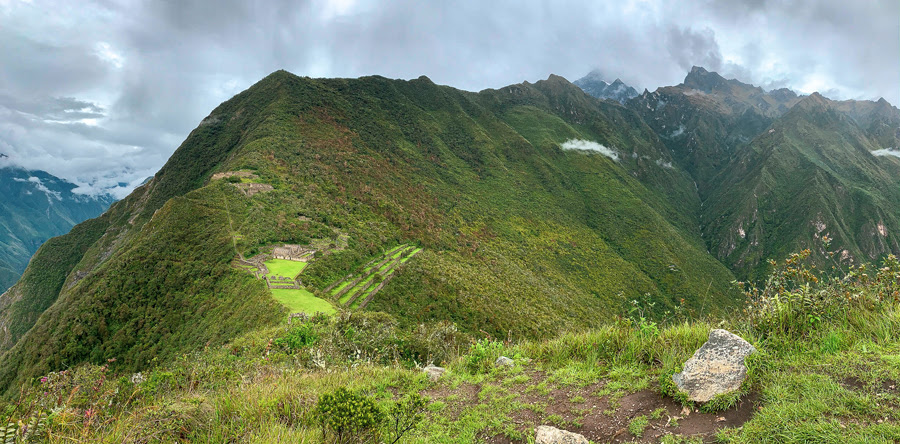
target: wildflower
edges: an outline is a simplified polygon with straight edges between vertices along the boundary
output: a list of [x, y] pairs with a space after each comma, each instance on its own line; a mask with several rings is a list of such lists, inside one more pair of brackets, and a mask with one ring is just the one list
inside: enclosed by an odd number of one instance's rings
[[45, 377], [40, 378], [40, 382], [42, 383], [46, 383], [48, 380], [48, 379], [45, 375]]

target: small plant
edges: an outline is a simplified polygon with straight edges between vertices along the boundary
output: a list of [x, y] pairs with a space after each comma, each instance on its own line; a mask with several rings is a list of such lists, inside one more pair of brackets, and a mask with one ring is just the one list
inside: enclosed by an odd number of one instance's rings
[[641, 299], [641, 301], [633, 300], [631, 302], [632, 307], [628, 310], [628, 316], [634, 326], [636, 327], [642, 338], [656, 338], [659, 334], [659, 328], [657, 323], [650, 318], [652, 311], [656, 303], [651, 300], [649, 292], [645, 294]]
[[740, 390], [737, 390], [727, 393], [718, 394], [700, 407], [701, 412], [706, 413], [712, 413], [729, 409], [735, 406], [740, 399], [742, 394]]
[[416, 393], [410, 393], [403, 398], [395, 402], [391, 407], [389, 411], [388, 425], [389, 435], [394, 438], [389, 442], [392, 444], [398, 442], [404, 434], [415, 428], [424, 417], [424, 412], [426, 408], [427, 399]]
[[307, 322], [301, 324], [287, 332], [284, 336], [277, 338], [273, 341], [274, 345], [282, 348], [286, 351], [290, 353], [315, 344], [318, 338], [311, 323]]
[[384, 413], [372, 399], [364, 395], [352, 392], [344, 388], [340, 388], [331, 393], [326, 393], [320, 397], [316, 410], [323, 432], [324, 441], [335, 444], [365, 443], [376, 442], [378, 437], [378, 429], [385, 417]]
[[562, 416], [558, 414], [552, 414], [547, 417], [547, 422], [552, 423], [559, 426], [564, 426], [565, 422]]
[[681, 368], [673, 368], [666, 371], [661, 372], [657, 381], [658, 381], [659, 390], [662, 395], [669, 396], [682, 405], [692, 407], [693, 403], [691, 402], [687, 393], [681, 390], [673, 380], [673, 375], [681, 371]]
[[504, 345], [500, 342], [483, 339], [471, 345], [469, 350], [465, 358], [466, 368], [473, 374], [484, 372], [492, 368], [495, 360], [501, 355]]
[[661, 407], [652, 412], [649, 417], [654, 420], [657, 420], [668, 414], [667, 408]]
[[660, 444], [702, 444], [703, 440], [701, 437], [687, 437], [679, 435], [671, 434], [667, 434], [660, 438]]
[[648, 417], [644, 415], [640, 415], [630, 420], [628, 427], [629, 433], [638, 438], [642, 437], [645, 430], [649, 423]]

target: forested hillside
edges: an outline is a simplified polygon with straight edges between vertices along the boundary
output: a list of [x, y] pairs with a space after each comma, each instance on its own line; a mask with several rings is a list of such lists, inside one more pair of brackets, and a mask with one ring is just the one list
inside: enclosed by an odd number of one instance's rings
[[[404, 242], [423, 248], [366, 307], [394, 313], [403, 325], [449, 319], [465, 330], [538, 337], [569, 329], [587, 327], [627, 309], [636, 298], [655, 303], [657, 312], [683, 307], [700, 313], [722, 311], [737, 306], [732, 274], [706, 251], [685, 201], [698, 201], [688, 176], [674, 165], [662, 142], [634, 111], [589, 97], [561, 77], [473, 94], [434, 84], [425, 77], [406, 82], [379, 78], [313, 80], [278, 71], [214, 110], [186, 140], [153, 180], [113, 207], [102, 219], [59, 239], [75, 251], [75, 264], [46, 260], [60, 250], [45, 247], [31, 264], [52, 276], [36, 283], [25, 278], [10, 292], [40, 318], [30, 317], [7, 338], [0, 376], [4, 385], [79, 362], [116, 358], [115, 367], [136, 370], [205, 344], [222, 342], [245, 330], [275, 323], [285, 312], [270, 297], [264, 283], [231, 263], [281, 243], [302, 244], [345, 235], [349, 247], [320, 256], [304, 272], [304, 286], [317, 293], [384, 250]], [[213, 179], [213, 173], [246, 172], [245, 180]], [[0, 314], [6, 326], [22, 312], [10, 309]]]

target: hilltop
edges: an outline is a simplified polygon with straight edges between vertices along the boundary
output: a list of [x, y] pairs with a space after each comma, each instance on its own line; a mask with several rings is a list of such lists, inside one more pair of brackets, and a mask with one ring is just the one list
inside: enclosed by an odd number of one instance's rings
[[[700, 313], [723, 312], [738, 305], [731, 272], [705, 252], [696, 224], [682, 210], [682, 201], [697, 201], [688, 176], [674, 168], [663, 144], [637, 114], [621, 106], [594, 99], [561, 77], [472, 94], [435, 84], [425, 77], [406, 82], [371, 76], [359, 79], [309, 79], [279, 71], [218, 107], [194, 130], [155, 177], [97, 219], [85, 222], [60, 240], [81, 253], [64, 265], [50, 259], [62, 250], [48, 248], [38, 253], [12, 294], [42, 316], [4, 333], [8, 348], [0, 363], [0, 381], [8, 390], [14, 383], [80, 362], [100, 362], [115, 358], [116, 369], [135, 371], [206, 344], [220, 344], [248, 331], [277, 324], [287, 314], [261, 278], [241, 264], [284, 244], [317, 250], [317, 255], [302, 271], [303, 296], [333, 300], [329, 289], [397, 245], [411, 244], [422, 250], [397, 271], [364, 309], [391, 313], [407, 328], [423, 322], [452, 321], [464, 331], [537, 338], [572, 329], [583, 329], [630, 308], [632, 300], [648, 300], [658, 313], [679, 308]], [[39, 270], [55, 270], [53, 277], [29, 284]], [[0, 316], [7, 325], [20, 315], [7, 309]]]
[[[875, 263], [897, 252], [899, 159], [889, 153], [900, 142], [898, 110], [885, 102], [835, 102], [815, 94], [801, 98], [788, 91], [767, 91], [696, 67], [680, 85], [642, 94], [622, 104], [592, 97], [560, 76], [473, 93], [435, 84], [425, 76], [407, 82], [375, 76], [356, 79], [310, 79], [279, 70], [211, 111], [155, 176], [101, 216], [81, 223], [37, 252], [19, 282], [0, 299], [0, 385], [9, 396], [35, 377], [84, 364], [108, 365], [107, 371], [121, 376], [172, 363], [185, 354], [261, 335], [274, 342], [273, 330], [318, 311], [321, 325], [343, 325], [354, 339], [358, 331], [385, 325], [362, 336], [423, 335], [437, 342], [448, 331], [467, 339], [490, 337], [537, 345], [562, 333], [603, 329], [627, 316], [647, 328], [673, 316], [729, 322], [746, 301], [734, 281], [762, 284], [778, 259], [805, 249], [824, 279], [860, 263]], [[414, 365], [434, 357], [411, 348], [379, 363]]]

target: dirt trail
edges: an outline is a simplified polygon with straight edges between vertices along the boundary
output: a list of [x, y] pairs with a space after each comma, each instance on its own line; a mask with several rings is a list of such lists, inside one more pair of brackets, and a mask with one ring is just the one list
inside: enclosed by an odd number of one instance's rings
[[[687, 411], [677, 402], [650, 389], [629, 393], [617, 400], [604, 396], [597, 396], [597, 392], [605, 386], [605, 380], [585, 386], [549, 384], [548, 392], [540, 393], [527, 389], [547, 379], [548, 375], [536, 370], [525, 370], [530, 380], [504, 387], [508, 393], [520, 393], [515, 401], [528, 405], [542, 405], [538, 413], [527, 408], [513, 412], [510, 417], [516, 429], [529, 436], [538, 425], [550, 425], [581, 434], [595, 443], [622, 443], [626, 442], [657, 443], [662, 436], [669, 434], [698, 437], [709, 443], [715, 442], [715, 433], [721, 429], [738, 427], [747, 422], [758, 408], [759, 398], [755, 393], [745, 397], [732, 409], [715, 413], [704, 413], [694, 410]], [[447, 401], [445, 414], [458, 415], [469, 404], [477, 402], [475, 398], [484, 385], [463, 383], [454, 388], [440, 386], [422, 393], [436, 400], [444, 400], [452, 395], [455, 401]], [[629, 423], [638, 416], [647, 416], [649, 423], [640, 438], [633, 436], [628, 429]], [[483, 437], [486, 442], [498, 444], [524, 443], [527, 441], [514, 441], [503, 435]], [[653, 420], [654, 411], [659, 417]]]

